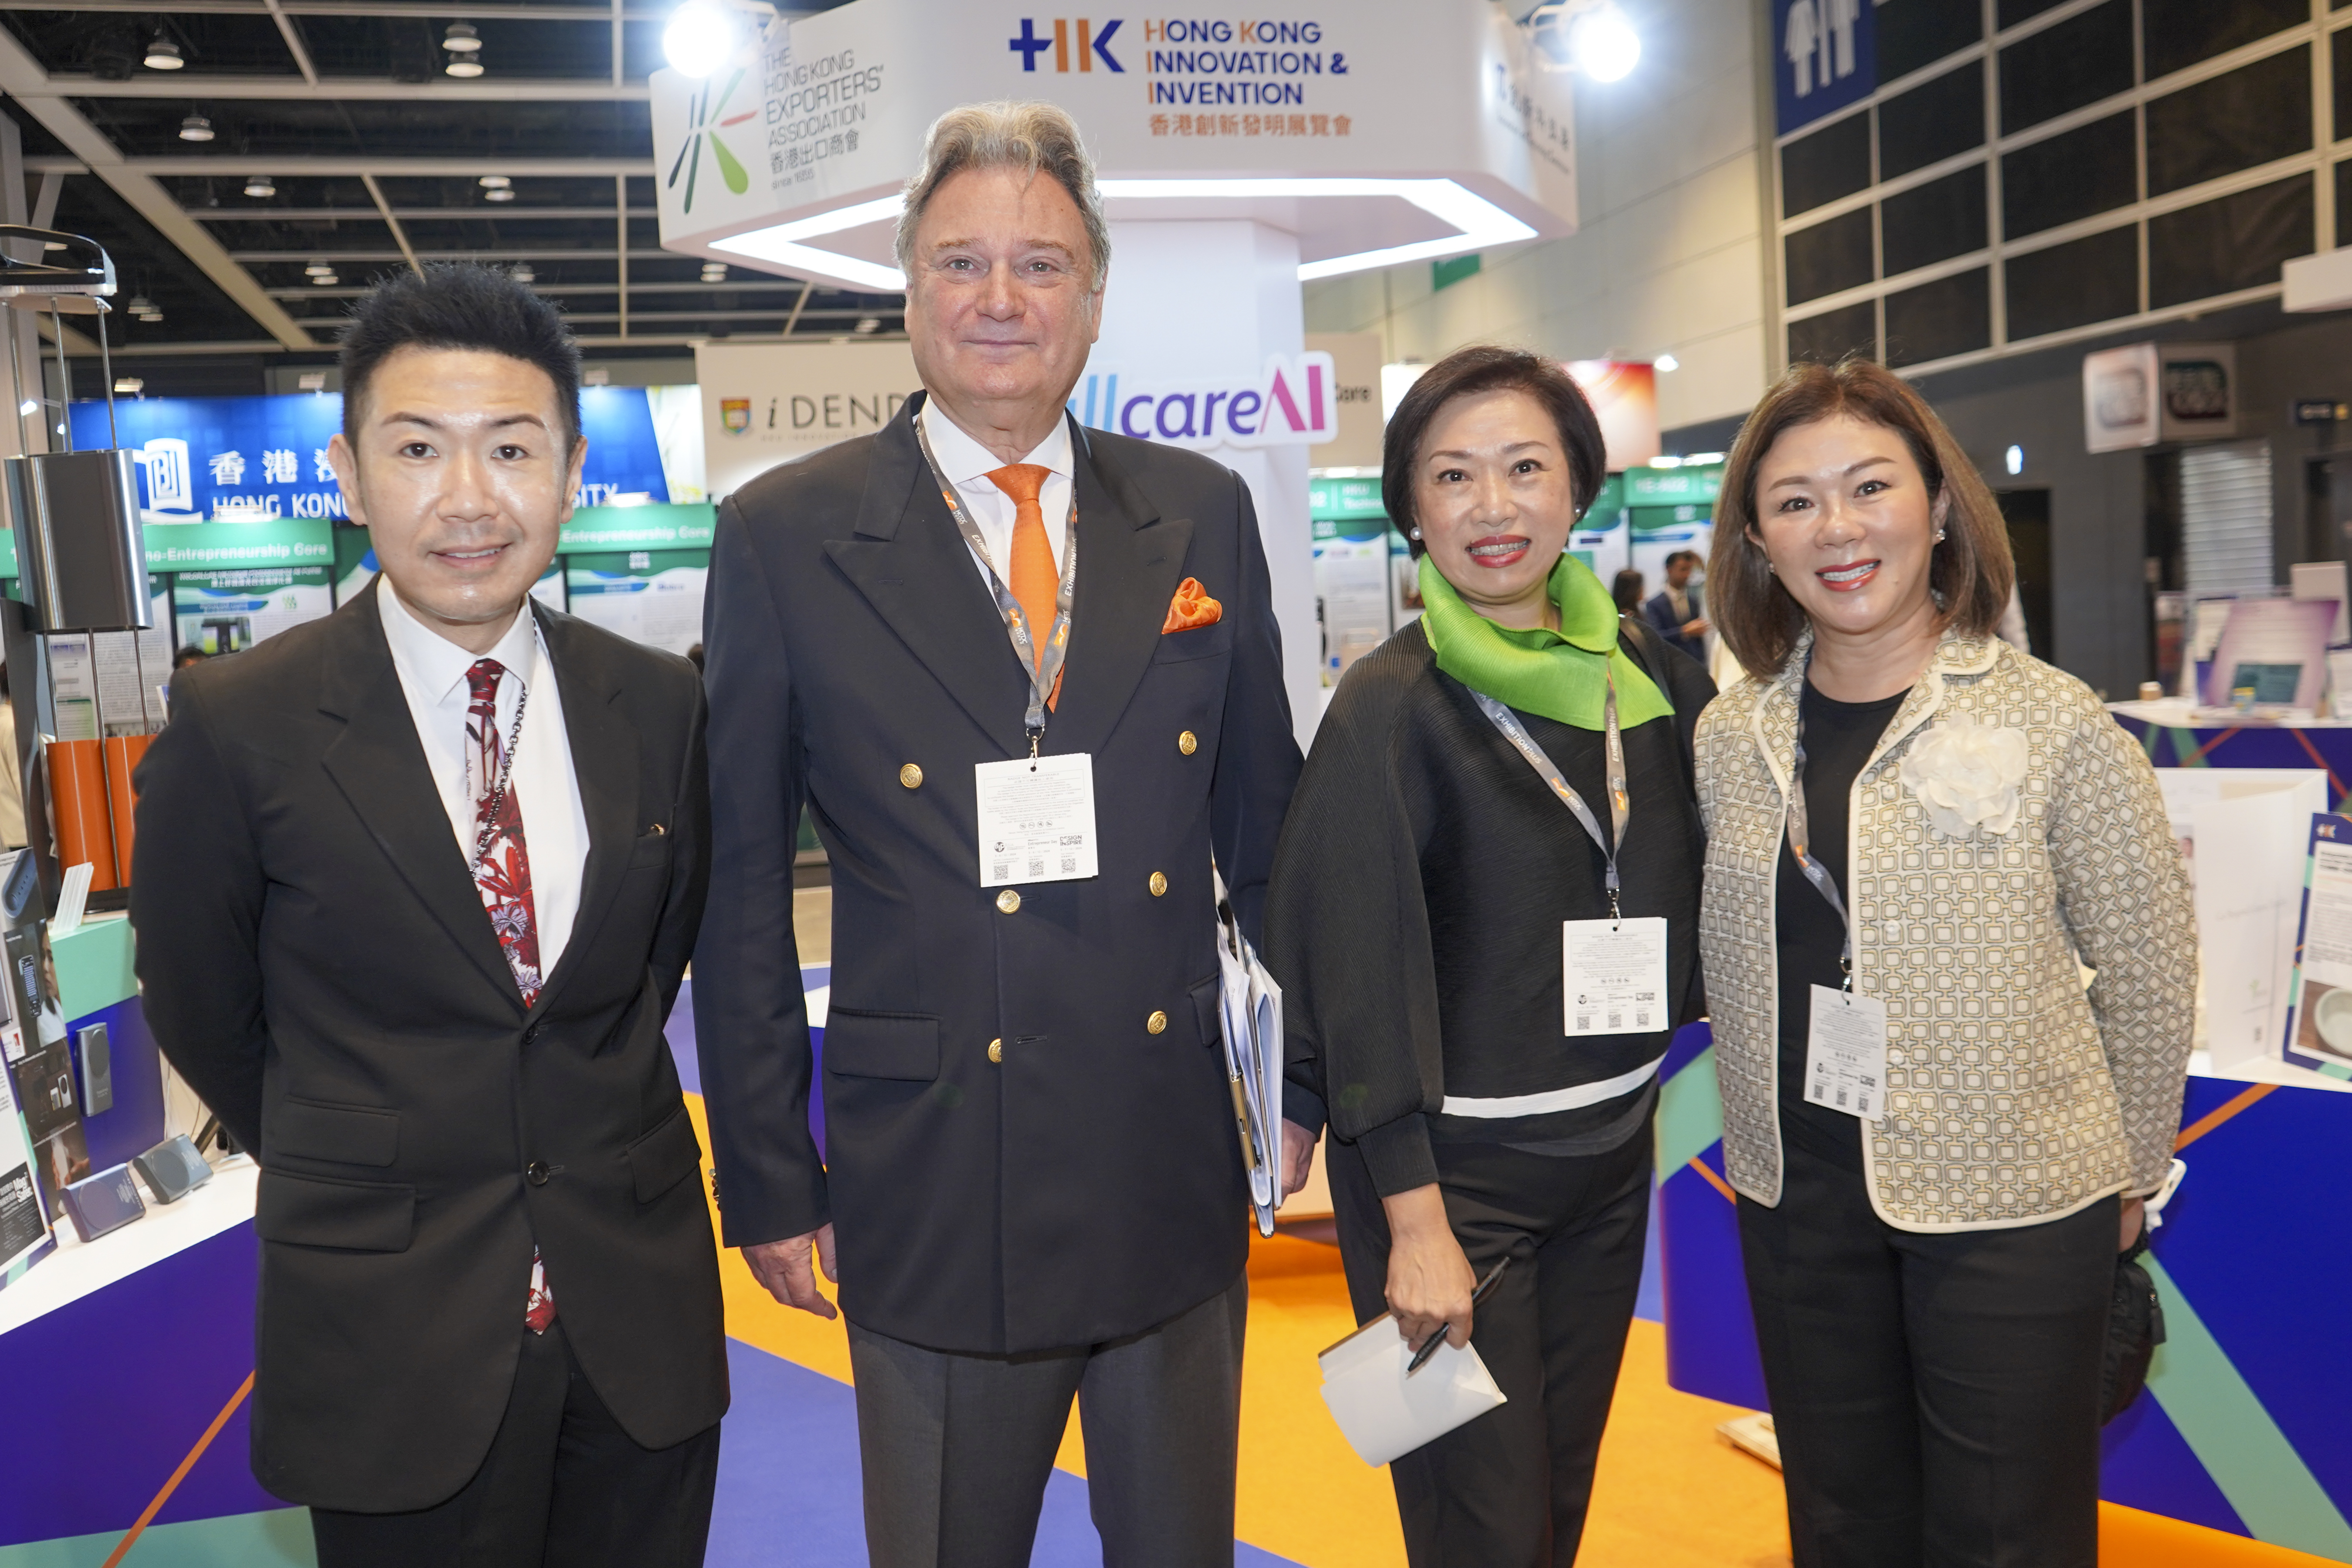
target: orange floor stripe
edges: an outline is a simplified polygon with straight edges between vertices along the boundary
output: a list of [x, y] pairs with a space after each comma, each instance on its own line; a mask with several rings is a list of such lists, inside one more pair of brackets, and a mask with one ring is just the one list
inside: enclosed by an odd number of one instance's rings
[[2187, 1147], [2268, 1096], [2279, 1086], [2272, 1084], [2257, 1084], [2247, 1089], [2196, 1121], [2182, 1129], [2176, 1139], [2176, 1152]]
[[101, 1568], [117, 1568], [211, 1444], [249, 1394], [256, 1382], [256, 1373], [249, 1372], [233, 1394], [104, 1562]]
[[[1254, 1240], [1236, 1506], [1241, 1539], [1311, 1568], [1404, 1568], [1405, 1557], [1387, 1471], [1364, 1466], [1345, 1445], [1321, 1401], [1316, 1354], [1354, 1327], [1336, 1247], [1287, 1236]], [[1599, 1465], [1580, 1568], [1788, 1568], [1790, 1558], [1780, 1473], [1717, 1437], [1713, 1427], [1741, 1410], [1674, 1390], [1665, 1384], [1664, 1331], [1657, 1323], [1633, 1322]], [[2115, 1505], [2101, 1504], [2101, 1568], [2325, 1568], [2326, 1560]], [[729, 1334], [843, 1383], [851, 1381], [845, 1328], [775, 1303], [731, 1250], [720, 1263]], [[1083, 1447], [1075, 1413], [1056, 1462], [1083, 1477]], [[700, 1096], [687, 1100], [706, 1151], [709, 1137]]]

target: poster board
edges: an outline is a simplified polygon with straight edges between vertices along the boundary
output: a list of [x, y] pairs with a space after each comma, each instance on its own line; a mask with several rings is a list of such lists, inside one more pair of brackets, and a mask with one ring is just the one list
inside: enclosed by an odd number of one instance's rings
[[173, 582], [173, 611], [178, 645], [198, 647], [210, 656], [238, 651], [292, 626], [330, 615], [334, 605], [329, 566], [303, 567], [178, 574]]
[[2307, 858], [2294, 952], [2295, 965], [2281, 1053], [2284, 1062], [2352, 1079], [2352, 816], [2321, 813], [2310, 817]]
[[631, 640], [682, 655], [702, 640], [703, 603], [709, 573], [707, 551], [657, 551], [566, 557], [562, 563], [571, 614]]

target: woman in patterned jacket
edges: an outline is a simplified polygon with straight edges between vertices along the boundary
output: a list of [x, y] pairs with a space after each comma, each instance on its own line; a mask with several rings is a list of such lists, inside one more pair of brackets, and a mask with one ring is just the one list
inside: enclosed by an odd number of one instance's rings
[[1725, 473], [1709, 574], [1717, 628], [1748, 674], [1707, 708], [1696, 735], [1698, 793], [1709, 839], [1700, 936], [1746, 1271], [1784, 1466], [1797, 1568], [1999, 1564], [2006, 1568], [2091, 1568], [2095, 1561], [2102, 1349], [2117, 1252], [2140, 1234], [2142, 1202], [2167, 1174], [2189, 1053], [2197, 956], [2189, 890], [2150, 763], [2083, 683], [1993, 638], [2014, 575], [2002, 521], [1981, 479], [1916, 392], [1877, 364], [1795, 366], [1747, 421]]

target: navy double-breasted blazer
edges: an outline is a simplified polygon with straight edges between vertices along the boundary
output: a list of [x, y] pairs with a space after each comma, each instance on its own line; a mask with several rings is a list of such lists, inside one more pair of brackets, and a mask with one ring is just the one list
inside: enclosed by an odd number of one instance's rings
[[[862, 1327], [941, 1351], [1003, 1353], [1102, 1342], [1160, 1323], [1229, 1287], [1246, 1259], [1246, 1198], [1217, 1024], [1211, 851], [1253, 935], [1282, 816], [1299, 769], [1255, 514], [1242, 479], [1202, 456], [1094, 430], [1074, 431], [1078, 563], [1066, 672], [1041, 750], [1093, 757], [1100, 870], [1094, 879], [1019, 885], [1017, 906], [979, 879], [973, 766], [1025, 755], [1026, 680], [982, 576], [921, 456], [912, 425], [919, 396], [884, 430], [765, 473], [721, 506], [706, 610], [715, 874], [692, 988], [726, 1241], [750, 1245], [835, 1226], [844, 1310]], [[806, 1121], [813, 1065], [792, 921], [792, 860], [804, 802], [829, 854], [833, 890], [832, 990], [822, 1049], [824, 1161]], [[1172, 597], [1190, 576], [1223, 606], [1215, 624], [1162, 634]]]

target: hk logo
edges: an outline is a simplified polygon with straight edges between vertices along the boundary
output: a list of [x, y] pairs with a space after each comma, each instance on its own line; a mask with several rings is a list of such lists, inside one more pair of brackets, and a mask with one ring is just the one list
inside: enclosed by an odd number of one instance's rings
[[751, 424], [751, 401], [748, 398], [721, 398], [721, 426], [729, 434], [739, 435], [748, 431]]
[[1008, 48], [1021, 55], [1024, 72], [1036, 72], [1041, 53], [1051, 50], [1055, 72], [1071, 71], [1073, 29], [1075, 33], [1076, 70], [1090, 73], [1097, 58], [1108, 72], [1124, 73], [1124, 65], [1111, 54], [1108, 45], [1121, 25], [1120, 19], [1108, 20], [1097, 32], [1091, 30], [1088, 19], [1079, 18], [1073, 23], [1060, 17], [1053, 20], [1051, 37], [1038, 35], [1033, 18], [1023, 18], [1021, 36], [1009, 40]]
[[735, 126], [756, 118], [757, 110], [752, 109], [721, 119], [733, 93], [749, 74], [740, 68], [730, 76], [722, 89], [709, 82], [689, 99], [690, 134], [669, 172], [666, 184], [675, 190], [683, 173], [686, 183], [682, 211], [692, 212], [704, 142], [708, 142], [720, 177], [729, 190], [739, 196], [749, 191], [749, 174], [743, 164], [717, 135], [717, 130]]

